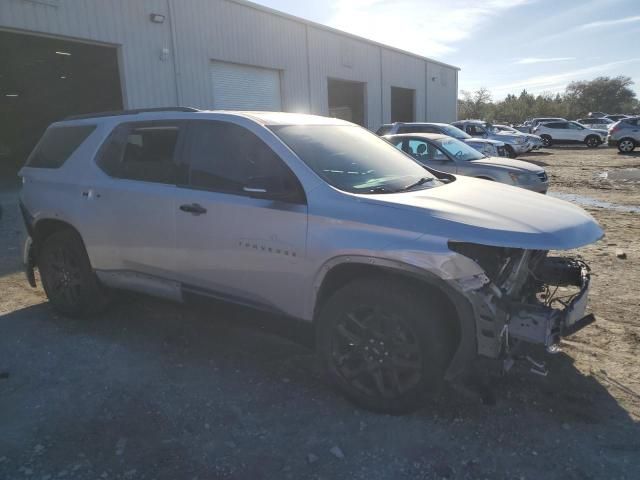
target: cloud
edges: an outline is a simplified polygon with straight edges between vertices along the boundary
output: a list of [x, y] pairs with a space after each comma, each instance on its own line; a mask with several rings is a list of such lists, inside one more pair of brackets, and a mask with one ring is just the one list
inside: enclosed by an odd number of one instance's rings
[[575, 57], [549, 57], [545, 58], [535, 57], [528, 57], [526, 58], [522, 58], [512, 63], [522, 65], [529, 64], [533, 64], [553, 62], [558, 62], [574, 60], [577, 58]]
[[640, 58], [632, 58], [624, 60], [606, 63], [556, 74], [536, 76], [528, 78], [512, 83], [500, 85], [491, 89], [492, 93], [498, 96], [509, 93], [518, 93], [522, 88], [531, 93], [546, 91], [554, 93], [564, 90], [568, 83], [590, 77], [595, 74], [600, 74], [608, 72], [623, 65], [640, 62]]
[[431, 57], [437, 57], [455, 50], [458, 42], [468, 38], [482, 26], [492, 19], [498, 17], [506, 11], [536, 0], [491, 0], [478, 2], [477, 0], [414, 0], [332, 0], [331, 7], [332, 14], [328, 24], [333, 27], [342, 30], [405, 50]]
[[631, 23], [640, 22], [640, 15], [638, 16], [627, 17], [613, 20], [598, 21], [589, 23], [577, 27], [575, 28], [579, 30], [590, 29], [613, 26], [623, 24]]

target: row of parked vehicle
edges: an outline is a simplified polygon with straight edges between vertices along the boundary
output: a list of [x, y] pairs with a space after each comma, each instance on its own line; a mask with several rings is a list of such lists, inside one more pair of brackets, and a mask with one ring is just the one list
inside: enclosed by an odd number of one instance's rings
[[617, 114], [599, 117], [591, 116], [572, 121], [557, 117], [549, 117], [533, 118], [514, 128], [524, 133], [531, 133], [540, 137], [545, 148], [554, 144], [583, 143], [590, 148], [595, 148], [603, 144], [616, 147], [623, 153], [632, 152], [640, 143], [640, 132], [639, 123], [640, 117]]
[[516, 186], [544, 194], [548, 189], [548, 177], [544, 169], [532, 163], [516, 160], [515, 156], [542, 147], [543, 141], [535, 135], [522, 133], [505, 125], [494, 125], [478, 120], [463, 120], [452, 124], [436, 123], [396, 123], [383, 125], [377, 132], [381, 136], [425, 166], [444, 172], [469, 176]]

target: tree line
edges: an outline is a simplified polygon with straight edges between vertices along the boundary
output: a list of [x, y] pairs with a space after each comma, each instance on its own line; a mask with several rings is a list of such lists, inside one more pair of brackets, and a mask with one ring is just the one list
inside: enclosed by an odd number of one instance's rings
[[481, 119], [494, 122], [503, 122], [517, 124], [529, 118], [546, 116], [573, 119], [584, 117], [590, 112], [598, 111], [612, 114], [617, 113], [636, 114], [640, 113], [640, 103], [631, 87], [634, 83], [630, 77], [619, 76], [615, 77], [599, 77], [589, 81], [578, 81], [570, 83], [562, 94], [545, 93], [534, 95], [524, 90], [518, 95], [509, 94], [503, 100], [493, 101], [490, 91], [483, 87], [474, 92], [461, 91], [461, 96], [458, 100], [458, 119]]

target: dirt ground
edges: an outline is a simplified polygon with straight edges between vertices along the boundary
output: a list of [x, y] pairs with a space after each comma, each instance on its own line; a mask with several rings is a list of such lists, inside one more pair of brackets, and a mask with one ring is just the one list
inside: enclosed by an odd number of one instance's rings
[[582, 195], [572, 201], [612, 203], [586, 206], [607, 231], [604, 240], [576, 252], [592, 266], [594, 276], [590, 307], [599, 321], [565, 341], [562, 353], [546, 358], [551, 373], [546, 377], [529, 374], [524, 367], [495, 383], [496, 404], [488, 407], [452, 391], [413, 415], [396, 417], [359, 411], [325, 386], [318, 376], [307, 328], [227, 305], [195, 309], [130, 295], [102, 317], [81, 321], [60, 317], [51, 312], [40, 289], [29, 288], [19, 268], [17, 191], [5, 190], [0, 196], [5, 215], [0, 222], [0, 478], [5, 479], [372, 479], [640, 479], [640, 319], [640, 211], [624, 211], [640, 206], [640, 179], [636, 177], [640, 154], [622, 156], [612, 149], [587, 150], [579, 147], [551, 149], [524, 157], [548, 168], [552, 193]]

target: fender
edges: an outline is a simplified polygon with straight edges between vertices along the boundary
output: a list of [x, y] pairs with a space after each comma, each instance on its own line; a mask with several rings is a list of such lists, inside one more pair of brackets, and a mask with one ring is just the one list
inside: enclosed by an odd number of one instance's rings
[[315, 313], [318, 294], [327, 275], [336, 267], [349, 264], [366, 265], [413, 278], [419, 281], [426, 283], [444, 293], [455, 309], [459, 326], [460, 336], [459, 342], [445, 374], [445, 379], [451, 381], [463, 375], [472, 364], [478, 354], [476, 325], [474, 309], [471, 302], [453, 282], [448, 282], [431, 272], [401, 261], [357, 255], [346, 255], [332, 258], [321, 267], [314, 280], [310, 301], [307, 307], [307, 318], [315, 319]]

